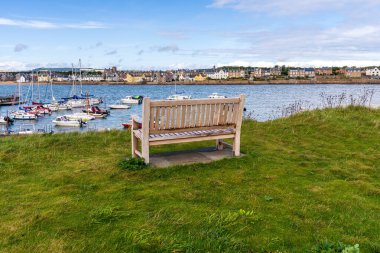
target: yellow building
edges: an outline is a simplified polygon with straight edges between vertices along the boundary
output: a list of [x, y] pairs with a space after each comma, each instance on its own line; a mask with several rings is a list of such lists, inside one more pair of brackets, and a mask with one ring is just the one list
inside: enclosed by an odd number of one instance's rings
[[136, 83], [143, 82], [145, 78], [144, 74], [141, 76], [136, 76], [131, 74], [127, 74], [125, 78], [124, 77], [124, 81], [131, 83]]
[[197, 82], [205, 81], [207, 78], [207, 77], [201, 74], [197, 74], [199, 75], [195, 76], [194, 80]]

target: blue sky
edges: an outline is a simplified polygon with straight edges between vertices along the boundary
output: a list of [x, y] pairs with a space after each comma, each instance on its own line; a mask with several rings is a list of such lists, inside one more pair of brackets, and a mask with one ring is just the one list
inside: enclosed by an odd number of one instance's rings
[[278, 64], [310, 66], [355, 65], [357, 66], [379, 65], [380, 57], [380, 18], [378, 14], [380, 10], [380, 0], [342, 0], [333, 2], [329, 0], [194, 0], [190, 1], [176, 0], [109, 0], [105, 1], [71, 0], [59, 1], [37, 0], [3, 0], [0, 16], [0, 70], [18, 70], [39, 67], [60, 67], [69, 66], [81, 57], [84, 67], [106, 67], [114, 65], [122, 69], [147, 69], [196, 68], [226, 65], [267, 66]]

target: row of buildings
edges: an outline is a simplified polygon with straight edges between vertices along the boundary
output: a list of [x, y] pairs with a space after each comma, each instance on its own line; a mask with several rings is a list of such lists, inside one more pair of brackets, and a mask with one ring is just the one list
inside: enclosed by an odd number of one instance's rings
[[335, 75], [344, 76], [349, 78], [372, 77], [380, 77], [380, 71], [378, 67], [370, 68], [331, 68], [327, 67], [323, 68], [291, 68], [276, 66], [272, 68], [249, 67], [247, 68], [226, 67], [220, 68], [189, 70], [165, 71], [120, 71], [115, 67], [108, 69], [75, 69], [74, 71], [70, 69], [42, 69], [26, 72], [0, 72], [0, 81], [8, 81], [29, 82], [32, 80], [38, 82], [70, 82], [74, 80], [88, 82], [103, 82], [101, 81], [112, 82], [143, 83], [152, 82], [162, 83], [175, 81], [196, 82], [211, 80], [244, 79], [248, 80], [286, 78], [307, 78], [312, 79], [318, 76], [330, 76]]

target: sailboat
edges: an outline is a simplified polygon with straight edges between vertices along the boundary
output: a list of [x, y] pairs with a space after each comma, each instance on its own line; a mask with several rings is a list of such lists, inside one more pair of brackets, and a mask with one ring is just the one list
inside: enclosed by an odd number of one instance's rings
[[175, 94], [173, 94], [168, 97], [167, 96], [167, 100], [184, 100], [191, 99], [191, 95], [178, 95], [177, 90], [177, 83], [176, 78], [177, 80], [177, 76], [176, 74], [175, 81]]

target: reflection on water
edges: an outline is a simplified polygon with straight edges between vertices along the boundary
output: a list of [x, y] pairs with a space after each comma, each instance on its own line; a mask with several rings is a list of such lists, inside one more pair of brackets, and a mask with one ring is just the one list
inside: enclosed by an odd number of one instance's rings
[[[194, 98], [204, 98], [215, 92], [231, 97], [237, 96], [240, 94], [246, 94], [246, 104], [247, 112], [251, 112], [254, 118], [260, 121], [272, 119], [281, 116], [281, 108], [298, 101], [311, 108], [322, 107], [322, 103], [321, 94], [337, 95], [344, 92], [348, 95], [357, 95], [362, 94], [365, 89], [373, 89], [375, 93], [372, 100], [372, 105], [380, 106], [380, 85], [182, 85], [177, 85], [177, 91], [186, 95], [190, 95]], [[164, 85], [133, 85], [129, 86], [113, 85], [87, 85], [82, 88], [92, 94], [102, 97], [106, 102], [100, 106], [103, 107], [117, 102], [122, 98], [129, 95], [138, 95], [149, 96], [154, 100], [163, 99], [174, 93], [174, 86]], [[136, 105], [128, 110], [113, 110], [107, 119], [98, 119], [90, 122], [87, 127], [99, 129], [110, 128], [122, 128], [121, 124], [128, 121], [132, 115], [141, 115], [141, 105]], [[56, 116], [70, 113], [70, 111], [61, 111], [48, 116], [41, 117], [36, 121], [17, 121], [11, 129], [19, 130], [21, 124], [35, 124], [35, 128], [42, 128], [53, 123], [51, 122]], [[59, 98], [68, 96], [71, 86], [69, 85], [53, 85], [54, 97]], [[0, 85], [0, 96], [12, 94], [16, 92], [16, 85]], [[50, 97], [50, 89], [41, 84], [39, 94], [43, 100], [46, 96], [47, 101]], [[17, 106], [0, 106], [2, 116], [8, 112], [17, 109]], [[73, 130], [79, 131], [75, 129], [58, 127], [53, 127], [54, 132]], [[26, 93], [29, 85], [23, 85], [23, 92]], [[76, 109], [72, 111], [77, 113], [81, 109]], [[37, 90], [34, 94], [38, 94]]]

